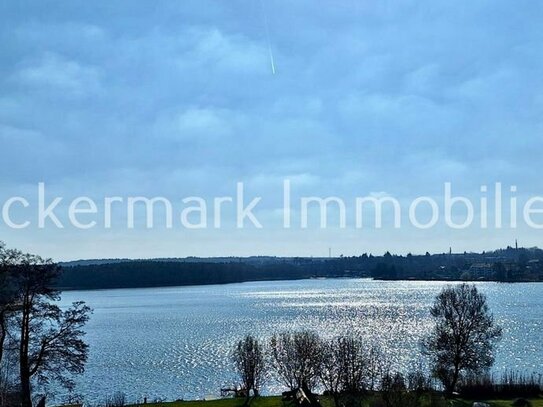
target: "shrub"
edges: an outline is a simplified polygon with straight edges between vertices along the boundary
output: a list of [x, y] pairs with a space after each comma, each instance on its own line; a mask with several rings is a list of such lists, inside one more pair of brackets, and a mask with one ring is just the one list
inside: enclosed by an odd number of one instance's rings
[[107, 396], [104, 402], [104, 407], [124, 407], [126, 404], [126, 395], [122, 392], [119, 391], [110, 396]]
[[496, 379], [494, 375], [488, 374], [480, 376], [468, 376], [460, 383], [459, 390], [462, 397], [473, 399], [480, 398], [505, 398], [524, 397], [528, 398], [537, 397], [541, 394], [541, 377], [510, 371], [506, 371], [501, 377], [501, 379]]

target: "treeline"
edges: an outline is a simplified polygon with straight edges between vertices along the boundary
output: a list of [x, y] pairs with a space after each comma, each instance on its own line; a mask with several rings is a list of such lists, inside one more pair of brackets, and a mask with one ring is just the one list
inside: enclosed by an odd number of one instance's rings
[[219, 284], [269, 280], [287, 280], [311, 278], [354, 277], [369, 277], [386, 280], [401, 280], [405, 279], [432, 280], [501, 281], [507, 282], [524, 281], [543, 281], [543, 251], [539, 249], [507, 249], [484, 253], [466, 253], [456, 254], [450, 253], [400, 256], [386, 253], [382, 256], [366, 255], [328, 259], [320, 258], [286, 258], [264, 257], [205, 259], [195, 259], [126, 260], [105, 262], [98, 260], [92, 265], [88, 261], [64, 265], [58, 284], [58, 288], [67, 289], [136, 288], [143, 287]]
[[[524, 282], [532, 282], [543, 281], [543, 250], [536, 248], [509, 248], [489, 252], [475, 253], [451, 253], [431, 254], [427, 252], [424, 256], [417, 256], [409, 254], [405, 256], [386, 254], [371, 261], [371, 255], [365, 260], [370, 263], [370, 276], [377, 279], [390, 280], [403, 280], [407, 279], [422, 280], [452, 280], [475, 281]], [[353, 262], [351, 257], [346, 262]]]
[[129, 262], [63, 267], [61, 275], [57, 283], [59, 288], [66, 289], [136, 288], [143, 287], [176, 286], [217, 284], [234, 283], [250, 281], [304, 279], [319, 276], [338, 277], [342, 275], [340, 269], [335, 266], [320, 262], [309, 265], [285, 262], [263, 264], [258, 266], [241, 262], [221, 263], [208, 263], [200, 262], [194, 263], [159, 261], [131, 261]]

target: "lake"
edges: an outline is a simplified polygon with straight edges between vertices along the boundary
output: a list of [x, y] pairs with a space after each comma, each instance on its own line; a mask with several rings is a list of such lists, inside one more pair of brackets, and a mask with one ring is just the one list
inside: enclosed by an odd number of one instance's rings
[[[116, 391], [123, 391], [131, 402], [146, 395], [150, 399], [200, 399], [207, 395], [220, 395], [220, 388], [235, 383], [229, 355], [236, 341], [249, 332], [263, 340], [280, 331], [311, 329], [325, 336], [354, 333], [380, 345], [397, 369], [402, 369], [419, 362], [419, 340], [431, 327], [429, 309], [435, 296], [446, 284], [442, 282], [376, 281], [365, 279], [311, 280], [259, 282], [224, 285], [64, 292], [62, 304], [83, 300], [95, 310], [88, 325], [86, 339], [90, 345], [90, 355], [85, 374], [81, 377], [76, 391], [90, 400], [99, 401]], [[477, 283], [478, 287], [486, 294], [497, 321], [504, 329], [504, 337], [499, 347], [495, 369], [501, 371], [506, 368], [530, 372], [543, 371], [543, 284], [519, 284]], [[265, 386], [265, 393], [278, 393], [285, 390], [274, 381]]]

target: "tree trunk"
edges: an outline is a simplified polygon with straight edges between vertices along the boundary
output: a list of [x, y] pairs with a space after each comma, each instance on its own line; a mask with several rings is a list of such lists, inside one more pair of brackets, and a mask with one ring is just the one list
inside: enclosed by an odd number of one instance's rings
[[459, 377], [459, 368], [456, 364], [454, 367], [454, 371], [453, 376], [449, 385], [445, 390], [447, 397], [451, 397], [453, 394], [456, 388]]
[[339, 396], [338, 392], [334, 391], [333, 393], [332, 391], [332, 395], [334, 402], [335, 407], [340, 407], [340, 403]]
[[21, 407], [32, 407], [31, 392], [31, 377], [28, 356], [30, 313], [30, 306], [26, 303], [23, 309], [23, 314], [21, 324], [21, 334], [19, 355], [21, 394]]
[[0, 367], [3, 359], [5, 340], [7, 335], [6, 326], [5, 328], [6, 323], [5, 318], [5, 314], [4, 311], [0, 312]]
[[21, 406], [24, 407], [32, 407], [31, 393], [30, 378], [28, 374], [23, 373], [22, 369], [21, 372]]
[[250, 396], [250, 388], [247, 388], [246, 391], [246, 395], [245, 400], [243, 405], [245, 406], [249, 406], [251, 397]]

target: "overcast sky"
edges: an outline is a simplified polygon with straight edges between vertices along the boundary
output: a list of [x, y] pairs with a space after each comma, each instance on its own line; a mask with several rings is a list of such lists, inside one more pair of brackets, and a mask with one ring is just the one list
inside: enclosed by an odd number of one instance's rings
[[518, 196], [542, 195], [543, 145], [543, 3], [531, 1], [294, 1], [290, 0], [212, 1], [1, 1], [0, 10], [0, 203], [17, 195], [27, 197], [32, 207], [12, 211], [19, 221], [33, 212], [38, 182], [44, 182], [51, 197], [62, 196], [65, 201], [83, 195], [100, 201], [104, 196], [164, 196], [174, 201], [193, 194], [207, 198], [235, 194], [236, 182], [245, 182], [247, 197], [263, 196], [257, 211], [265, 228], [236, 230], [232, 213], [225, 215], [223, 229], [187, 230], [180, 227], [126, 230], [122, 216], [110, 231], [99, 227], [88, 231], [53, 227], [13, 230], [0, 222], [0, 238], [8, 244], [60, 260], [96, 257], [133, 257], [247, 255], [327, 255], [330, 246], [334, 255], [393, 252], [457, 251], [490, 249], [513, 244], [516, 237], [526, 246], [541, 245], [541, 231], [525, 228], [452, 231], [442, 226], [426, 231], [385, 228], [282, 230], [279, 215], [283, 179], [292, 179], [293, 195], [340, 196], [350, 205], [355, 196], [390, 195], [407, 202], [420, 195], [441, 196], [444, 182], [452, 181], [454, 192], [479, 200], [481, 185], [518, 185]]

